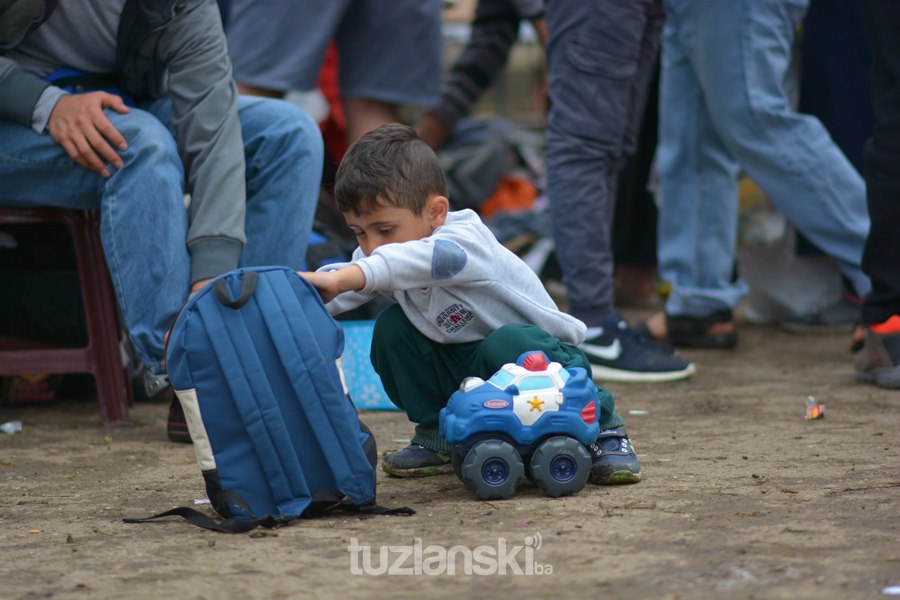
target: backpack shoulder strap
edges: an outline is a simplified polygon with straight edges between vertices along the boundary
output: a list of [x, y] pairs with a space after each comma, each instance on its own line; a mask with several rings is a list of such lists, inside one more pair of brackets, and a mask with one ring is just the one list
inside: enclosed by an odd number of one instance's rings
[[[346, 400], [335, 362], [342, 349], [343, 341], [341, 328], [328, 314], [318, 295], [309, 283], [292, 271], [285, 271], [284, 277], [267, 277], [259, 280], [257, 293], [270, 295], [282, 307], [281, 311], [263, 311], [263, 318], [280, 359], [292, 373], [298, 374], [291, 382], [295, 392], [311, 422], [315, 423], [313, 431], [341, 491], [356, 504], [363, 504], [374, 500], [375, 479], [374, 472], [359, 441], [359, 429], [358, 420]], [[292, 286], [301, 285], [305, 293], [298, 294]], [[296, 305], [299, 299], [302, 310], [285, 310]]]
[[283, 426], [280, 409], [260, 359], [255, 350], [246, 322], [235, 314], [228, 314], [234, 310], [218, 302], [198, 302], [197, 307], [209, 336], [217, 342], [211, 345], [224, 372], [228, 389], [245, 426], [269, 485], [275, 504], [282, 515], [300, 515], [309, 503], [311, 495], [289, 433]]

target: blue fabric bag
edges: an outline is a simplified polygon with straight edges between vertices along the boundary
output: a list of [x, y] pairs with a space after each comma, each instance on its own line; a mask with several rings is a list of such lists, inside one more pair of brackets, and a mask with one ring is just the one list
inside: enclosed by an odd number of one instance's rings
[[383, 410], [395, 411], [400, 409], [391, 402], [384, 388], [379, 375], [375, 372], [370, 359], [370, 352], [375, 320], [362, 320], [358, 321], [340, 321], [344, 334], [345, 348], [341, 362], [341, 367], [344, 377], [345, 384], [355, 405], [362, 411]]
[[[368, 507], [375, 508], [375, 439], [361, 422], [343, 387], [336, 362], [343, 350], [343, 331], [326, 310], [316, 290], [292, 269], [275, 267], [234, 270], [212, 281], [187, 303], [173, 326], [166, 353], [169, 378], [182, 406], [212, 506], [228, 522], [221, 524], [192, 509], [175, 509], [150, 518], [178, 514], [200, 526], [221, 531], [246, 531], [259, 525], [274, 526], [336, 506]], [[147, 519], [127, 519], [136, 523]]]

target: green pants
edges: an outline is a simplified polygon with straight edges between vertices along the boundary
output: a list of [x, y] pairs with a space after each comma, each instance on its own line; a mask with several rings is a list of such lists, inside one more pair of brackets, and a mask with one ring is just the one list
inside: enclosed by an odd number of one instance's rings
[[[440, 452], [450, 452], [449, 444], [438, 435], [438, 414], [465, 377], [477, 376], [486, 380], [504, 364], [514, 362], [525, 351], [543, 351], [551, 360], [567, 367], [582, 367], [590, 373], [591, 367], [586, 357], [578, 348], [563, 343], [537, 326], [517, 324], [503, 326], [481, 341], [456, 344], [441, 344], [428, 339], [412, 325], [397, 304], [384, 309], [376, 320], [371, 351], [371, 361], [393, 403], [407, 413], [409, 419], [417, 425], [413, 442]], [[614, 410], [614, 399], [606, 389], [599, 388], [602, 430], [623, 426], [624, 421]]]

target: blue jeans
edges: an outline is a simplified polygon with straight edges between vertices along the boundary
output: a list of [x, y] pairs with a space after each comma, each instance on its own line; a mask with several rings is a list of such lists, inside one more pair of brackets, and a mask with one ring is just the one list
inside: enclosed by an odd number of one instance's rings
[[[188, 217], [184, 202], [185, 174], [169, 124], [170, 102], [158, 101], [124, 115], [107, 110], [107, 116], [129, 143], [128, 151], [120, 152], [125, 165], [108, 179], [77, 165], [49, 135], [38, 135], [31, 129], [10, 121], [0, 121], [0, 179], [3, 183], [0, 203], [9, 206], [53, 206], [84, 209], [101, 209], [101, 238], [112, 281], [130, 337], [141, 361], [154, 372], [160, 374], [164, 337], [188, 296], [190, 279], [190, 259], [186, 243]], [[322, 138], [314, 121], [300, 110], [282, 101], [241, 97], [238, 107], [245, 149], [247, 181], [246, 243], [239, 266], [280, 265], [301, 268], [317, 203], [323, 158]]]
[[790, 63], [794, 29], [806, 10], [808, 0], [734, 0], [727, 2], [703, 2], [696, 0], [666, 0], [667, 21], [663, 36], [658, 162], [660, 179], [659, 262], [661, 276], [673, 285], [665, 310], [672, 315], [706, 316], [715, 310], [736, 307], [746, 289], [744, 282], [732, 280], [737, 226], [737, 175], [740, 166], [763, 190], [797, 230], [834, 259], [860, 295], [868, 293], [871, 284], [860, 268], [864, 242], [869, 228], [863, 181], [816, 118], [792, 111], [782, 85]]

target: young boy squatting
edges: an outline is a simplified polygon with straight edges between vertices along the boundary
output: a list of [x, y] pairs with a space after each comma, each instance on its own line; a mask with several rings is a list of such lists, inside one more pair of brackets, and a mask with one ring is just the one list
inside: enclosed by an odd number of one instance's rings
[[[360, 244], [349, 263], [327, 265], [317, 272], [301, 274], [318, 289], [332, 315], [348, 311], [380, 294], [397, 301], [377, 316], [370, 357], [391, 401], [407, 413], [417, 432], [408, 447], [383, 457], [382, 468], [391, 475], [405, 477], [451, 472], [451, 446], [438, 432], [438, 414], [466, 376], [488, 378], [505, 363], [514, 362], [524, 351], [540, 350], [565, 367], [581, 367], [591, 373], [589, 361], [577, 346], [585, 339], [586, 325], [559, 310], [536, 275], [520, 258], [501, 245], [472, 210], [450, 211], [444, 176], [434, 152], [408, 127], [393, 122], [366, 134], [349, 148], [336, 174], [335, 201]], [[601, 434], [590, 448], [593, 460], [590, 482], [600, 484], [634, 483], [640, 480], [640, 465], [609, 391], [599, 387], [601, 406]]]

